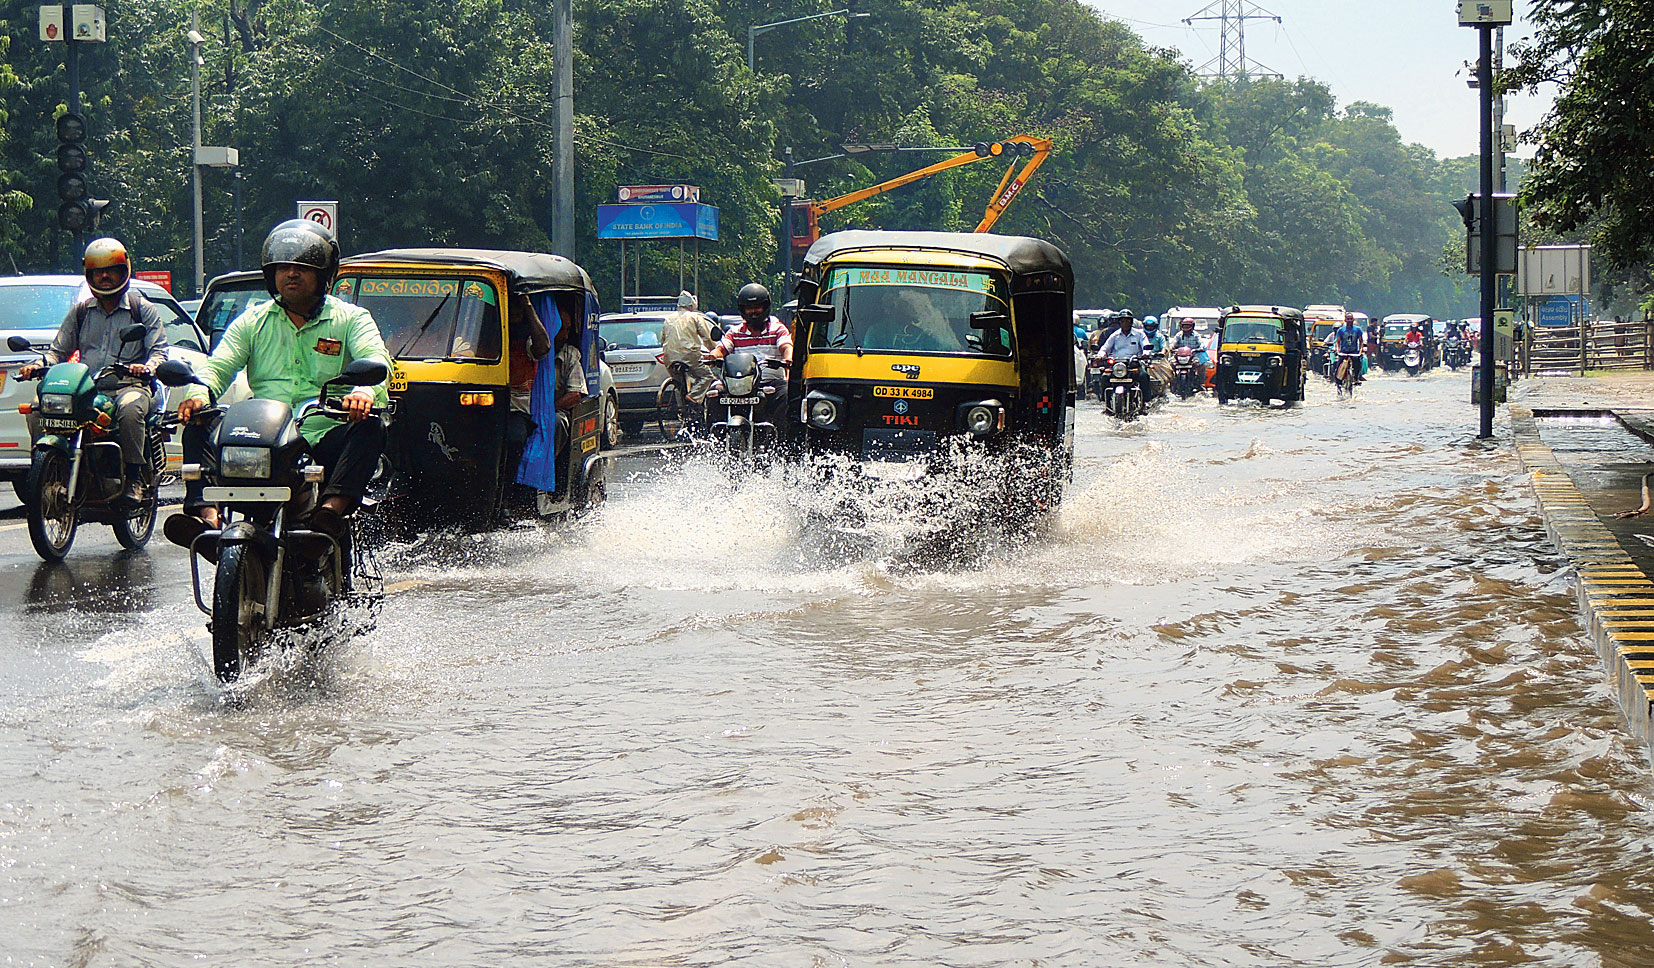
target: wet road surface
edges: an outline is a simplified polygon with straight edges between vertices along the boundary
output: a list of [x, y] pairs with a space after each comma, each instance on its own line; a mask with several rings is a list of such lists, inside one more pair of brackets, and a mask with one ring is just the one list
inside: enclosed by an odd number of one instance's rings
[[1346, 405], [1317, 382], [1308, 406], [1287, 411], [1181, 402], [1123, 429], [1082, 405], [1075, 482], [1050, 533], [934, 565], [888, 516], [857, 556], [821, 555], [801, 528], [823, 495], [773, 479], [731, 488], [721, 471], [694, 460], [630, 460], [605, 509], [572, 529], [383, 551], [389, 597], [373, 633], [323, 652], [280, 656], [228, 701], [212, 679], [181, 553], [164, 545], [122, 556], [103, 527], [84, 531], [65, 570], [38, 566], [21, 529], [0, 530], [0, 599], [13, 604], [0, 636], [0, 911], [6, 964], [801, 965], [1640, 965], [1654, 948], [1651, 782], [1575, 617], [1570, 571], [1549, 544], [1508, 439], [1479, 443], [1462, 373], [1373, 379]]

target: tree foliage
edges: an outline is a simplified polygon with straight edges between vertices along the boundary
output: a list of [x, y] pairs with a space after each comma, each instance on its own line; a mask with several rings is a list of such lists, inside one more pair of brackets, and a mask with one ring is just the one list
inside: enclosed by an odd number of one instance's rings
[[[1448, 315], [1466, 303], [1436, 263], [1457, 225], [1435, 156], [1400, 140], [1385, 108], [1357, 103], [1340, 111], [1326, 86], [1308, 80], [1202, 85], [1175, 52], [1156, 48], [1078, 0], [857, 0], [858, 18], [824, 17], [766, 31], [754, 43], [755, 71], [746, 69], [747, 27], [826, 12], [820, 0], [575, 0], [577, 255], [613, 300], [617, 246], [596, 240], [593, 212], [620, 184], [693, 182], [721, 212], [721, 241], [702, 244], [705, 303], [720, 306], [743, 281], [775, 279], [778, 194], [771, 184], [789, 147], [814, 198], [831, 197], [947, 156], [945, 152], [841, 155], [841, 143], [870, 142], [943, 149], [1027, 133], [1051, 138], [1057, 149], [996, 227], [1051, 238], [1074, 259], [1082, 303], [1151, 309], [1169, 304], [1348, 302], [1378, 313], [1419, 309]], [[204, 0], [204, 142], [239, 148], [247, 263], [268, 225], [292, 214], [295, 199], [338, 198], [346, 250], [422, 244], [546, 248], [553, 138], [550, 4], [497, 0]], [[81, 67], [92, 130], [95, 193], [116, 200], [104, 228], [127, 241], [144, 264], [190, 275], [190, 101], [185, 0], [117, 0], [108, 9], [112, 44], [89, 48]], [[66, 102], [61, 47], [33, 41], [33, 7], [8, 0], [9, 62], [0, 47], [0, 109], [9, 115], [0, 149], [0, 194], [15, 189], [0, 248], [26, 270], [65, 265], [72, 240], [55, 228], [52, 118]], [[987, 159], [838, 211], [822, 227], [974, 228], [1005, 167]], [[213, 169], [205, 174], [209, 275], [234, 263], [233, 175]], [[644, 288], [675, 290], [676, 245], [643, 247]]]

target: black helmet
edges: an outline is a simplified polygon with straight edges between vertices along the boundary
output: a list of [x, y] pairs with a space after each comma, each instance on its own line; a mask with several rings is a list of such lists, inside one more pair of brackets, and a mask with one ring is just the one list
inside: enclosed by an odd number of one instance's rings
[[1133, 314], [1129, 309], [1118, 311], [1113, 321], [1117, 323], [1122, 321], [1131, 322], [1135, 320]]
[[738, 310], [744, 310], [750, 307], [761, 307], [767, 311], [771, 304], [771, 295], [767, 288], [757, 283], [752, 283], [744, 286], [739, 290], [736, 301]]
[[324, 296], [329, 290], [340, 263], [340, 248], [332, 232], [314, 221], [296, 218], [282, 222], [270, 231], [263, 243], [261, 261], [266, 286], [271, 295], [277, 295], [275, 280], [275, 266], [282, 264], [296, 264], [318, 269], [321, 274], [321, 291]]

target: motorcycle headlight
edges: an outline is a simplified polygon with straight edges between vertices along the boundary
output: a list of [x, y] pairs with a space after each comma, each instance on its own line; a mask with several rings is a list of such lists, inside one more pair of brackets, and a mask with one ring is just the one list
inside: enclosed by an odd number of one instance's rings
[[724, 382], [724, 389], [725, 395], [738, 397], [751, 395], [754, 391], [756, 386], [756, 374], [727, 378]]
[[1001, 412], [998, 408], [982, 405], [977, 405], [969, 408], [965, 415], [965, 422], [967, 430], [975, 436], [985, 436], [992, 433], [999, 428]]
[[1124, 378], [1127, 374], [1128, 369], [1125, 362], [1116, 362], [1112, 369], [1112, 375], [1116, 378]]
[[838, 407], [832, 401], [824, 399], [817, 399], [810, 402], [808, 409], [808, 420], [814, 426], [824, 428], [830, 427], [838, 421]]
[[43, 414], [71, 414], [73, 407], [73, 395], [62, 393], [47, 393], [41, 395], [41, 408]]
[[263, 447], [228, 446], [220, 449], [219, 472], [222, 477], [237, 479], [266, 479], [271, 476], [272, 464], [272, 449]]

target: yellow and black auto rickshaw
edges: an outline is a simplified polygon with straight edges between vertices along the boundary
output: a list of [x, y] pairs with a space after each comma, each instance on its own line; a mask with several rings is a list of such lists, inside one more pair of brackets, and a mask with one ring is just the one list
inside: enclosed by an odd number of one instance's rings
[[1213, 384], [1218, 403], [1223, 404], [1232, 399], [1279, 400], [1287, 404], [1301, 402], [1305, 396], [1307, 347], [1303, 314], [1298, 309], [1272, 306], [1234, 306], [1224, 312], [1218, 342], [1218, 365]]
[[1052, 244], [1034, 238], [968, 233], [845, 231], [821, 237], [806, 253], [799, 288], [792, 395], [799, 400], [806, 455], [845, 455], [865, 476], [908, 478], [946, 469], [949, 461], [974, 452], [1008, 454], [1027, 461], [1021, 471], [1036, 483], [1025, 492], [1038, 507], [1055, 507], [1072, 461], [1074, 414], [1072, 308], [1073, 276], [1068, 258]]
[[[413, 528], [439, 527], [488, 528], [518, 516], [549, 517], [586, 508], [604, 499], [606, 484], [605, 456], [600, 446], [599, 361], [596, 345], [597, 298], [589, 276], [580, 266], [559, 256], [531, 252], [440, 248], [409, 248], [370, 253], [343, 259], [333, 294], [368, 309], [377, 321], [393, 363], [390, 390], [394, 411], [385, 449], [394, 472], [383, 510], [394, 523]], [[567, 415], [566, 430], [558, 429], [556, 350], [535, 364], [526, 351], [529, 330], [513, 296], [526, 296], [558, 348], [566, 342], [579, 350], [586, 394]]]

